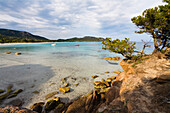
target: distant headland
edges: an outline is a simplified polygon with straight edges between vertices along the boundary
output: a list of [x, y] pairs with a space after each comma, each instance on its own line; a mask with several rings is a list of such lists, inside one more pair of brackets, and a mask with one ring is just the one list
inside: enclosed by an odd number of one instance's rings
[[0, 29], [0, 43], [18, 43], [33, 42], [100, 42], [104, 40], [104, 38], [100, 37], [89, 36], [85, 36], [81, 38], [76, 37], [67, 39], [66, 39], [50, 40], [50, 39], [40, 36], [31, 34], [31, 33], [25, 31], [21, 31], [8, 29]]

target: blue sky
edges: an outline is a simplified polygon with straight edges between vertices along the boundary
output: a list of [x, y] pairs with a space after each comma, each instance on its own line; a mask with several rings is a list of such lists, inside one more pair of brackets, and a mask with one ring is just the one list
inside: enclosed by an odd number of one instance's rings
[[131, 22], [131, 18], [135, 16], [141, 15], [143, 11], [147, 8], [151, 8], [163, 4], [161, 0], [0, 0], [0, 28], [5, 28], [24, 31], [27, 31], [33, 34], [43, 36], [50, 39], [69, 38], [76, 37], [91, 36], [110, 37], [114, 39], [118, 38], [122, 39], [126, 37], [131, 39], [133, 41], [141, 41], [141, 39], [148, 40], [153, 39], [149, 35], [143, 34], [144, 35], [135, 34], [134, 32], [138, 28]]

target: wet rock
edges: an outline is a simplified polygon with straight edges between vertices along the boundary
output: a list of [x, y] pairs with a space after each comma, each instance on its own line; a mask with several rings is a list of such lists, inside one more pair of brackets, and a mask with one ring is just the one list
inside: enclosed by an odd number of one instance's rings
[[101, 81], [94, 81], [94, 85], [98, 85], [101, 84]]
[[94, 79], [98, 77], [99, 76], [95, 75], [91, 77], [94, 78]]
[[13, 85], [9, 85], [7, 88], [7, 92], [4, 94], [0, 95], [0, 100], [2, 100], [8, 97], [12, 91], [12, 89]]
[[107, 57], [103, 59], [110, 60], [119, 61], [120, 59], [120, 57]]
[[12, 94], [7, 97], [9, 98], [15, 97], [24, 90], [20, 89], [18, 90], [17, 90]]
[[103, 83], [108, 87], [110, 87], [110, 82], [106, 81], [103, 81], [105, 82], [101, 82]]
[[102, 77], [101, 82], [105, 82], [105, 81]]
[[69, 83], [67, 83], [63, 85], [66, 87], [69, 86]]
[[45, 96], [45, 99], [48, 99], [52, 97], [57, 94], [59, 93], [56, 91], [49, 93]]
[[11, 54], [11, 52], [6, 52], [3, 54]]
[[116, 76], [113, 76], [108, 78], [107, 79], [115, 80], [116, 78]]
[[108, 71], [104, 72], [107, 73], [111, 73]]
[[21, 53], [17, 52], [16, 51], [15, 55], [21, 55]]
[[78, 83], [73, 84], [76, 86], [77, 86], [80, 84]]
[[68, 87], [60, 87], [59, 90], [61, 92], [66, 93], [70, 91], [70, 88]]
[[109, 78], [108, 79], [107, 77], [106, 82], [111, 82], [113, 80]]
[[121, 73], [121, 72], [117, 70], [118, 71], [113, 71], [113, 73], [117, 73], [117, 74]]
[[66, 78], [62, 78], [61, 81], [65, 82], [66, 80]]
[[5, 92], [5, 90], [0, 89], [0, 94]]
[[43, 105], [46, 103], [42, 102], [38, 102], [40, 103], [36, 103], [31, 106], [30, 109], [39, 113], [41, 113], [43, 108]]
[[37, 94], [40, 92], [36, 90], [31, 93]]
[[55, 85], [57, 83], [51, 83], [49, 86]]

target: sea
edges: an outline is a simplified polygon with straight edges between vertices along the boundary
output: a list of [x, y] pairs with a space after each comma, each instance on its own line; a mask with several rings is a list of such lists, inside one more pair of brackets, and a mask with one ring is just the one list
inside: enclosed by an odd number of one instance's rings
[[[94, 81], [99, 81], [104, 78], [105, 80], [109, 77], [118, 75], [112, 71], [123, 71], [122, 67], [119, 65], [120, 61], [108, 61], [103, 58], [106, 57], [114, 57], [118, 56], [122, 59], [125, 59], [122, 55], [111, 52], [107, 50], [103, 50], [101, 42], [58, 42], [54, 43], [36, 43], [3, 45], [2, 43], [0, 46], [0, 89], [7, 87], [9, 84], [13, 84], [15, 90], [20, 88], [24, 90], [18, 97], [24, 100], [24, 107], [28, 108], [33, 104], [37, 102], [45, 101], [44, 96], [51, 92], [58, 91], [59, 87], [63, 87], [64, 83], [60, 80], [63, 78], [66, 78], [70, 88], [70, 92], [65, 94], [59, 93], [55, 96], [62, 97], [63, 102], [68, 102], [75, 99], [80, 96], [87, 94], [94, 89]], [[150, 42], [151, 48], [146, 48], [145, 53], [148, 54], [152, 53], [153, 49], [153, 43]], [[143, 46], [143, 42], [137, 42], [135, 47], [139, 50], [142, 50]], [[20, 52], [22, 55], [15, 55], [14, 52]], [[92, 79], [92, 75], [96, 75], [99, 77]], [[38, 95], [31, 92], [38, 91]], [[11, 52], [11, 54], [3, 54], [6, 52]], [[73, 85], [75, 84], [80, 84], [77, 86]], [[80, 46], [74, 46], [78, 44]], [[8, 102], [9, 100], [5, 100]]]
[[[50, 66], [55, 69], [56, 68], [65, 68], [69, 67], [81, 72], [81, 68], [84, 71], [88, 71], [93, 70], [94, 73], [99, 71], [103, 71], [122, 70], [119, 64], [119, 62], [115, 61], [108, 61], [103, 58], [106, 57], [114, 57], [119, 56], [122, 60], [124, 57], [120, 54], [114, 53], [107, 50], [103, 50], [102, 47], [102, 43], [100, 42], [57, 42], [53, 43], [32, 43], [24, 44], [0, 45], [0, 61], [3, 58], [25, 64], [39, 64], [43, 65]], [[154, 48], [152, 42], [148, 44], [152, 46], [151, 47], [145, 49], [145, 54], [151, 54]], [[140, 51], [142, 51], [143, 46], [143, 42], [136, 42], [136, 49]], [[19, 52], [23, 54], [18, 56], [14, 55], [15, 52]], [[5, 52], [12, 52], [11, 54], [7, 55], [2, 54]], [[78, 46], [73, 46], [75, 45], [80, 45]]]

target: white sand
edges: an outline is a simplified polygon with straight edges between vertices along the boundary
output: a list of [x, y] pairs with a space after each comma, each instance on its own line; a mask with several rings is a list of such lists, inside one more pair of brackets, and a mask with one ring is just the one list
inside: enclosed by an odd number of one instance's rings
[[[68, 102], [80, 96], [89, 93], [92, 89], [93, 91], [93, 81], [95, 81], [90, 77], [95, 74], [96, 74], [100, 76], [100, 77], [94, 80], [99, 80], [102, 78], [106, 78], [105, 79], [110, 76], [117, 75], [113, 73], [106, 74], [105, 71], [109, 71], [111, 72], [115, 70], [121, 70], [121, 67], [117, 65], [110, 65], [106, 67], [105, 68], [103, 64], [107, 64], [106, 60], [101, 60], [100, 62], [95, 59], [89, 59], [88, 57], [83, 59], [80, 57], [69, 59], [64, 59], [57, 58], [49, 59], [45, 56], [40, 57], [36, 57], [30, 54], [29, 55], [25, 54], [20, 55], [22, 56], [17, 56], [13, 54], [6, 55], [4, 54], [0, 54], [0, 89], [6, 89], [6, 88], [9, 84], [13, 84], [13, 89], [15, 90], [20, 89], [20, 88], [25, 90], [16, 97], [10, 99], [6, 99], [3, 104], [5, 104], [14, 99], [19, 98], [23, 100], [24, 101], [24, 105], [23, 106], [28, 108], [34, 103], [38, 102], [45, 101], [45, 96], [49, 93], [54, 91], [58, 91], [58, 88], [64, 86], [60, 79], [65, 77], [67, 78], [67, 82], [70, 84], [71, 92], [64, 94], [60, 93], [55, 96], [62, 97], [62, 101], [67, 102]], [[31, 93], [36, 90], [40, 92], [37, 94]], [[78, 87], [74, 86], [75, 83], [79, 83]], [[83, 78], [87, 78], [84, 81]]]

